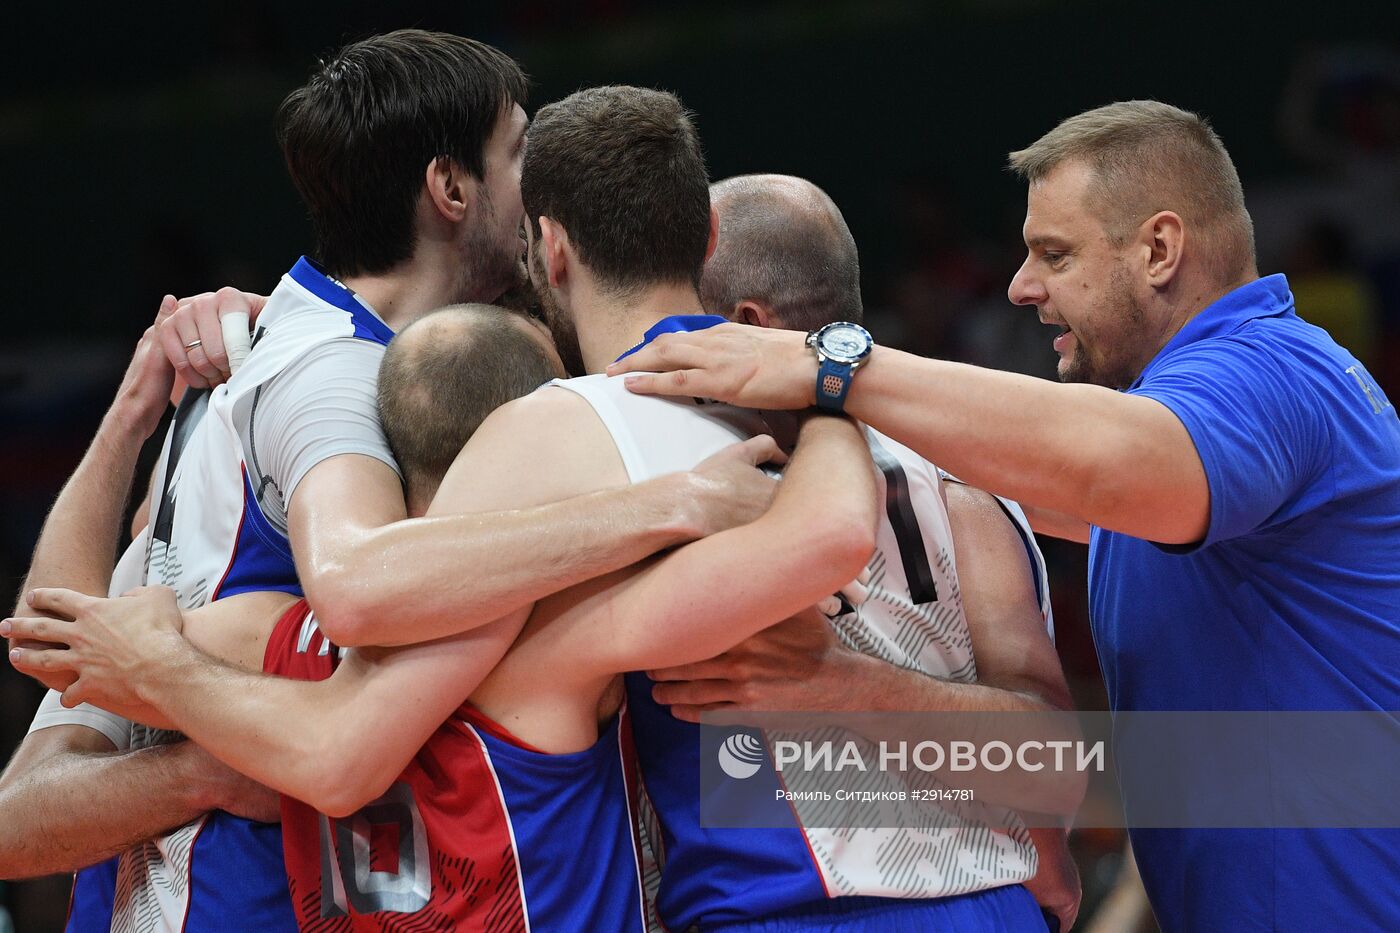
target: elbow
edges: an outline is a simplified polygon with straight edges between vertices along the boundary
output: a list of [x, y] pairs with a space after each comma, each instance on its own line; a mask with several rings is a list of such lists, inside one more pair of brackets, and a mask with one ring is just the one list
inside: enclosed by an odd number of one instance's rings
[[325, 637], [339, 647], [360, 647], [370, 644], [372, 621], [379, 612], [372, 588], [362, 585], [362, 581], [348, 569], [337, 568], [322, 571], [309, 576], [303, 583], [306, 597], [315, 613], [317, 624]]
[[824, 593], [834, 592], [858, 577], [867, 566], [875, 549], [875, 522], [863, 516], [852, 515], [822, 527], [819, 544], [822, 549], [821, 565], [830, 568], [830, 579], [824, 582], [828, 584], [824, 589]]
[[305, 795], [298, 795], [302, 800], [319, 812], [334, 818], [348, 817], [383, 795], [393, 782], [394, 777], [361, 756], [347, 755], [343, 753], [329, 753], [321, 757], [308, 781]]

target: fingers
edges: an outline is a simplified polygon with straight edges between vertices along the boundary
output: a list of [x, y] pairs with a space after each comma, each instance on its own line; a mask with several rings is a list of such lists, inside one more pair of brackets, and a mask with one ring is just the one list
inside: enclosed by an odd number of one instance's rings
[[[18, 642], [27, 640], [67, 647], [77, 633], [77, 627], [74, 623], [63, 620], [35, 617], [18, 617], [0, 620], [0, 637], [12, 639]], [[47, 650], [21, 647], [16, 650]]]
[[868, 583], [870, 578], [868, 570], [862, 572], [861, 576], [842, 587], [839, 592], [845, 599], [848, 604], [854, 608], [864, 604], [869, 597]]
[[[219, 305], [227, 299], [227, 293], [240, 294], [231, 289], [221, 289], [212, 299], [195, 301], [187, 310], [187, 314], [178, 313], [173, 319], [179, 332], [191, 366], [211, 385], [219, 385], [227, 376], [225, 369], [227, 363], [219, 317]], [[197, 346], [189, 346], [196, 341], [200, 342]]]
[[815, 607], [822, 614], [829, 617], [833, 617], [841, 613], [842, 605], [841, 600], [835, 596], [828, 596], [817, 603]]
[[249, 316], [250, 323], [254, 324], [269, 300], [269, 296], [248, 292], [242, 292], [244, 299], [247, 303], [247, 312]]
[[661, 373], [698, 366], [705, 358], [683, 334], [663, 334], [635, 352], [611, 364], [607, 371], [609, 375], [632, 372]]
[[37, 611], [73, 619], [99, 602], [96, 598], [72, 590], [61, 588], [37, 588], [27, 593], [26, 602]]
[[231, 372], [221, 318], [231, 314], [243, 314], [252, 317], [267, 303], [265, 298], [226, 286], [215, 293], [205, 293], [177, 301], [174, 311], [168, 310], [169, 300], [163, 301], [157, 319], [162, 348], [179, 376], [192, 388], [205, 388], [225, 382]]
[[770, 463], [781, 464], [787, 463], [787, 455], [779, 446], [774, 438], [767, 434], [759, 434], [728, 449], [732, 451], [754, 467]]
[[703, 370], [693, 369], [684, 369], [665, 373], [629, 375], [624, 378], [624, 385], [630, 391], [637, 394], [679, 396], [703, 398], [710, 397], [705, 388], [709, 383]]
[[161, 347], [167, 358], [176, 371], [177, 379], [191, 388], [198, 389], [209, 388], [209, 383], [192, 365], [185, 347], [186, 339], [182, 337], [177, 325], [178, 317], [171, 317], [163, 322], [157, 331]]
[[647, 676], [654, 681], [699, 681], [713, 679], [722, 679], [728, 668], [723, 655], [703, 661], [661, 669], [647, 671]]
[[[697, 724], [701, 723], [701, 715], [705, 713], [714, 713], [718, 711], [734, 710], [737, 708], [733, 704], [725, 703], [717, 703], [700, 706], [684, 705], [674, 705], [670, 707], [671, 715], [676, 719]], [[718, 724], [712, 721], [711, 725]]]
[[71, 652], [62, 648], [42, 649], [17, 647], [10, 650], [8, 658], [15, 669], [32, 677], [42, 678], [57, 671], [73, 670]]
[[153, 326], [158, 327], [178, 310], [179, 306], [178, 300], [172, 294], [168, 294], [163, 297]]
[[736, 684], [727, 680], [693, 680], [690, 681], [655, 683], [652, 690], [653, 699], [659, 704], [670, 705], [701, 706], [718, 703], [732, 703], [737, 695]]

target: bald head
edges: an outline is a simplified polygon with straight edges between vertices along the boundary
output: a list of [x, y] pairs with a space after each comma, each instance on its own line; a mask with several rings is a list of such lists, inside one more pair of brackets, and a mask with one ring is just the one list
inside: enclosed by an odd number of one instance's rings
[[808, 331], [833, 321], [862, 321], [858, 250], [838, 207], [820, 188], [805, 179], [781, 175], [744, 175], [720, 181], [711, 186], [711, 201], [719, 216], [720, 228], [716, 250], [703, 269], [700, 293], [705, 309], [732, 318], [743, 301], [754, 302], [767, 308], [778, 326]]
[[378, 385], [379, 411], [387, 439], [404, 476], [410, 512], [421, 514], [430, 502], [444, 474], [480, 424], [499, 406], [529, 393], [551, 379], [564, 375], [562, 364], [542, 328], [526, 316], [490, 305], [453, 305], [427, 314], [401, 331], [389, 344], [381, 364]]

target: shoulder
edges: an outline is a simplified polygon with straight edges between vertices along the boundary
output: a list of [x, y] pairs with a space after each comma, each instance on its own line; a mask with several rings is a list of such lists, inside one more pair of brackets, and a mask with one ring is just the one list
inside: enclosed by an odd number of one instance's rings
[[610, 433], [588, 402], [576, 393], [551, 385], [501, 406], [482, 423], [446, 474], [430, 514], [529, 507], [627, 483], [627, 474]]

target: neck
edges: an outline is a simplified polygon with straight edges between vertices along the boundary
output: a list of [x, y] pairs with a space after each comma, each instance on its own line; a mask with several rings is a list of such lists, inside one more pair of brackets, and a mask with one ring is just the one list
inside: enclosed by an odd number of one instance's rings
[[460, 271], [460, 257], [454, 261], [447, 257], [428, 255], [420, 248], [410, 258], [382, 274], [350, 277], [343, 280], [393, 331], [398, 332], [418, 318], [435, 309], [464, 300]]
[[572, 315], [576, 323], [583, 361], [588, 373], [600, 373], [618, 357], [635, 346], [642, 340], [647, 329], [664, 318], [674, 315], [703, 314], [704, 310], [694, 286], [688, 283], [678, 284], [669, 283], [652, 287], [632, 298], [621, 298], [596, 292], [575, 298]]
[[1233, 291], [1259, 278], [1257, 271], [1251, 266], [1247, 273], [1236, 281], [1224, 284], [1218, 282], [1200, 282], [1184, 290], [1176, 311], [1170, 317], [1166, 334], [1158, 349], [1165, 345], [1191, 320], [1205, 309]]
[[1257, 271], [1252, 267], [1237, 281], [1223, 285], [1217, 282], [1195, 282], [1182, 289], [1181, 296], [1168, 316], [1164, 318], [1162, 326], [1134, 372], [1133, 379], [1137, 378], [1146, 366], [1181, 330], [1188, 323], [1205, 309], [1229, 293], [1259, 278]]

